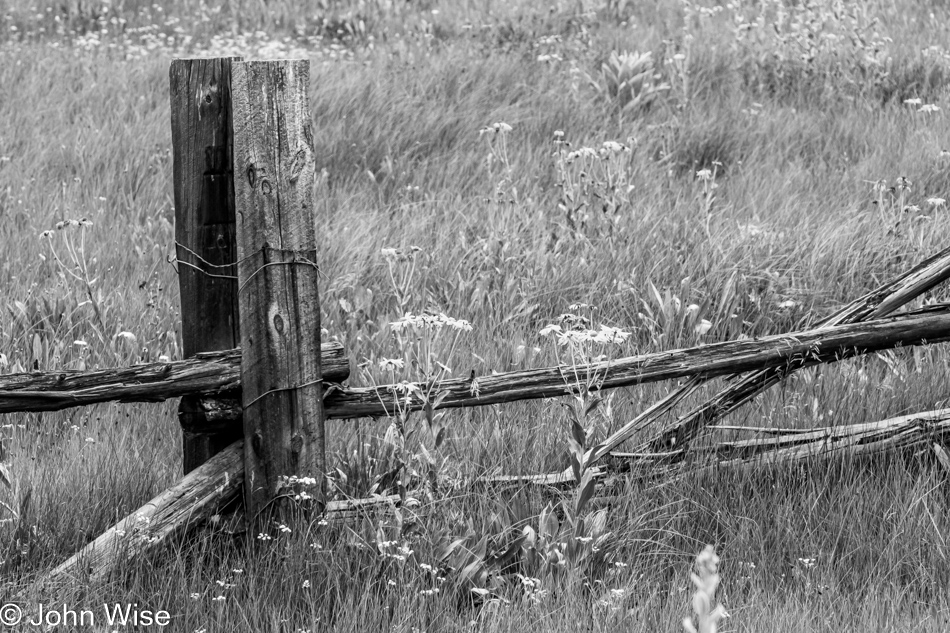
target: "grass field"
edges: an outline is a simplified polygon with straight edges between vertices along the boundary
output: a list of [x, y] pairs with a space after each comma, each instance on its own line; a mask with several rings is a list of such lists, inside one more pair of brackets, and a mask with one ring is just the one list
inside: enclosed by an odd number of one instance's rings
[[[174, 240], [168, 69], [173, 56], [310, 57], [324, 327], [349, 351], [355, 385], [415, 379], [437, 359], [459, 376], [570, 362], [572, 354], [621, 356], [801, 328], [947, 245], [950, 184], [950, 13], [944, 3], [737, 1], [721, 6], [672, 0], [534, 3], [526, 1], [236, 0], [217, 7], [189, 0], [106, 2], [0, 0], [0, 373], [113, 366], [181, 356]], [[721, 555], [723, 631], [950, 631], [950, 492], [945, 471], [928, 457], [897, 457], [619, 485], [604, 510], [575, 510], [570, 489], [556, 519], [544, 506], [560, 501], [533, 489], [495, 495], [464, 483], [484, 472], [551, 472], [566, 468], [572, 415], [566, 399], [446, 412], [447, 439], [435, 451], [425, 420], [410, 417], [402, 436], [385, 420], [329, 423], [333, 487], [359, 497], [401, 462], [407, 475], [434, 473], [438, 491], [408, 482], [418, 506], [346, 529], [308, 519], [256, 534], [231, 535], [215, 525], [157, 560], [132, 562], [108, 583], [67, 587], [64, 602], [76, 609], [132, 602], [173, 615], [172, 631], [679, 631], [691, 608], [693, 559], [709, 543]], [[25, 586], [177, 479], [182, 465], [176, 403], [102, 405], [56, 413], [0, 416], [0, 461], [12, 475], [9, 487], [0, 479], [0, 581], [7, 590]], [[732, 424], [812, 427], [854, 423], [946, 406], [950, 355], [944, 345], [890, 352], [800, 373], [727, 419]], [[601, 440], [669, 390], [663, 385], [618, 390], [583, 422], [590, 442]], [[566, 349], [538, 332], [568, 311], [631, 334], [622, 344]], [[472, 331], [399, 338], [391, 322], [426, 309], [470, 322]], [[528, 527], [540, 531], [544, 519], [557, 530], [508, 569], [488, 564]], [[584, 519], [586, 535], [564, 559], [561, 546], [573, 537], [560, 523]], [[439, 559], [460, 538], [463, 548]], [[942, 288], [925, 301], [947, 300]]]

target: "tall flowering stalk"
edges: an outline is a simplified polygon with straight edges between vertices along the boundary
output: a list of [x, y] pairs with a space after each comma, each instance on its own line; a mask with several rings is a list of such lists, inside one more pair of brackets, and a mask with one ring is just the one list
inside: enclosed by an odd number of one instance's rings
[[720, 580], [718, 569], [720, 560], [712, 545], [707, 545], [701, 553], [697, 556], [695, 564], [695, 572], [691, 574], [691, 580], [695, 587], [693, 598], [693, 608], [695, 615], [695, 620], [688, 617], [684, 619], [683, 624], [684, 630], [688, 633], [716, 633], [720, 621], [728, 616], [723, 606], [716, 603], [715, 596]]
[[[412, 283], [417, 257], [421, 251], [417, 246], [406, 251], [392, 248], [382, 249], [397, 302], [403, 316], [389, 323], [389, 327], [399, 354], [391, 358], [380, 358], [375, 361], [384, 381], [388, 377], [389, 382], [377, 388], [393, 393], [396, 409], [393, 413], [393, 421], [386, 435], [386, 441], [395, 448], [402, 470], [398, 490], [404, 499], [414, 473], [411, 465], [415, 462], [422, 462], [432, 492], [437, 488], [438, 482], [436, 461], [433, 454], [440, 448], [445, 438], [444, 413], [436, 411], [444, 395], [438, 387], [453, 370], [443, 362], [453, 356], [464, 334], [473, 330], [469, 322], [429, 310], [417, 313], [406, 310], [413, 301]], [[417, 400], [421, 403], [432, 442], [418, 442], [418, 452], [413, 452], [408, 445], [412, 431], [408, 424], [412, 406]]]
[[[569, 362], [570, 374], [564, 377], [576, 387], [573, 406], [568, 409], [571, 420], [571, 432], [569, 437], [570, 459], [575, 481], [581, 489], [589, 488], [589, 493], [580, 495], [588, 500], [593, 491], [594, 484], [588, 467], [591, 456], [600, 447], [588, 445], [594, 429], [589, 417], [599, 409], [606, 420], [610, 418], [610, 398], [605, 399], [598, 395], [607, 371], [600, 373], [590, 369], [585, 375], [580, 372], [579, 365], [588, 365], [593, 362], [610, 361], [615, 350], [629, 338], [630, 333], [618, 328], [601, 324], [597, 329], [590, 328], [591, 318], [574, 313], [584, 310], [593, 315], [594, 307], [586, 304], [574, 304], [569, 307], [572, 312], [560, 315], [558, 323], [546, 325], [539, 333], [543, 337], [551, 337], [566, 353], [560, 352], [561, 360]], [[578, 512], [585, 504], [579, 504]]]

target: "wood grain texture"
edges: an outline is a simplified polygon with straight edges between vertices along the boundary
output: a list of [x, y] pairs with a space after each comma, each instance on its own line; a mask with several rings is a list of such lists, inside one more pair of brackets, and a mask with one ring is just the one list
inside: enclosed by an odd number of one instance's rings
[[309, 61], [300, 60], [234, 63], [232, 70], [235, 188], [237, 210], [238, 262], [242, 374], [246, 472], [245, 500], [249, 521], [277, 497], [279, 477], [294, 475], [315, 477], [319, 483], [324, 481], [325, 465], [324, 419], [320, 357], [320, 310], [312, 195], [315, 170], [310, 112], [308, 107]]
[[[201, 353], [187, 360], [137, 365], [129, 367], [82, 372], [71, 370], [55, 372], [40, 372], [0, 375], [0, 414], [24, 411], [51, 411], [112, 401], [129, 402], [157, 402], [172, 398], [194, 395], [199, 398], [199, 405], [207, 416], [212, 407], [208, 407], [200, 402], [216, 394], [240, 395], [240, 377], [241, 353], [239, 349]], [[349, 360], [345, 357], [343, 346], [335, 341], [321, 345], [321, 365], [324, 370], [324, 380], [328, 383], [344, 382], [349, 374]], [[231, 414], [229, 426], [236, 427], [234, 415], [239, 415], [240, 411]]]
[[[181, 302], [182, 341], [185, 358], [200, 352], [234, 349], [239, 343], [236, 263], [235, 216], [232, 157], [230, 76], [232, 62], [241, 58], [217, 58], [213, 59], [175, 59], [170, 66], [170, 87], [176, 241]], [[203, 415], [194, 396], [181, 399], [179, 417], [183, 430], [183, 469], [186, 474], [240, 437], [233, 429], [219, 429], [215, 432], [202, 432], [193, 430], [204, 427]]]

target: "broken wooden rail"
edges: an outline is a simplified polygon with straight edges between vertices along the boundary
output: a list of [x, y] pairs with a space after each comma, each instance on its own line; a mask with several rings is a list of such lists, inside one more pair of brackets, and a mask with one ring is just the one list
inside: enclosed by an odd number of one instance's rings
[[950, 436], [950, 409], [945, 408], [931, 411], [914, 413], [871, 422], [816, 428], [763, 428], [734, 426], [715, 427], [717, 431], [766, 436], [746, 439], [716, 439], [703, 446], [697, 446], [659, 453], [613, 451], [611, 457], [624, 460], [629, 464], [651, 467], [657, 464], [674, 462], [687, 453], [691, 456], [685, 472], [695, 471], [698, 463], [701, 469], [722, 468], [746, 468], [762, 464], [785, 465], [811, 460], [826, 461], [841, 457], [868, 456], [884, 452], [907, 451], [911, 453], [933, 450], [933, 446]]
[[[805, 363], [794, 367], [760, 369], [745, 375], [736, 374], [727, 377], [727, 386], [690, 412], [666, 424], [641, 445], [641, 451], [655, 453], [682, 448], [700, 432], [760, 393], [781, 381], [791, 372], [815, 364]], [[950, 278], [950, 246], [922, 261], [904, 273], [843, 306], [816, 324], [815, 328], [829, 327], [890, 316], [893, 312]], [[706, 381], [703, 376], [693, 376], [690, 380], [616, 431], [592, 452], [592, 462], [611, 452], [638, 432], [651, 427]]]
[[[950, 247], [919, 263], [910, 270], [862, 297], [847, 304], [820, 322], [816, 327], [820, 328], [867, 321], [889, 315], [917, 297], [930, 290], [950, 277]], [[663, 450], [673, 447], [682, 448], [703, 430], [760, 393], [781, 381], [787, 373], [771, 369], [763, 369], [743, 376], [735, 375], [727, 386], [701, 405], [654, 434], [646, 443], [653, 450]], [[804, 363], [799, 369], [815, 364]]]

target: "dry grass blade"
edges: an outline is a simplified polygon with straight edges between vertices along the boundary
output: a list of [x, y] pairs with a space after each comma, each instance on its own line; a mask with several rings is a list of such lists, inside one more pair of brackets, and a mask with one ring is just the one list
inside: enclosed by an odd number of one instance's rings
[[12, 486], [12, 478], [9, 470], [4, 464], [0, 463], [0, 483], [4, 484], [6, 487], [11, 488]]
[[939, 462], [946, 472], [950, 475], [950, 456], [940, 443], [934, 442], [932, 446], [934, 452]]

